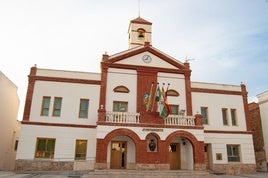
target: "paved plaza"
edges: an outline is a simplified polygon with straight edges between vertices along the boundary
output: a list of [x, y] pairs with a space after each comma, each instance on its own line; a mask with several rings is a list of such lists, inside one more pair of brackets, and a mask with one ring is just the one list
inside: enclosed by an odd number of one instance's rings
[[[18, 173], [10, 171], [0, 171], [0, 178], [85, 178], [90, 177], [89, 174], [80, 174], [73, 172], [58, 172], [52, 173], [54, 172], [40, 173]], [[259, 172], [255, 174], [231, 175], [220, 175], [210, 174], [205, 178], [268, 178], [268, 172]], [[111, 176], [106, 176], [98, 176], [98, 178], [108, 178]], [[130, 176], [126, 176], [125, 175], [126, 178]], [[180, 177], [184, 177], [182, 176], [177, 176]], [[124, 176], [120, 176], [120, 177], [124, 177]], [[147, 177], [149, 176], [144, 176]], [[199, 176], [194, 176], [197, 177]]]

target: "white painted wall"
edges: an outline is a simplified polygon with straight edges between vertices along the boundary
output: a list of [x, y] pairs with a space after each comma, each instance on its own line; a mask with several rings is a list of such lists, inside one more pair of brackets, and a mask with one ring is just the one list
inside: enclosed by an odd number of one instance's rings
[[268, 91], [266, 91], [262, 93], [258, 95], [257, 95], [260, 111], [260, 112], [262, 127], [264, 142], [264, 148], [266, 151], [266, 159], [268, 159], [268, 128], [267, 130], [268, 126]]
[[[198, 141], [204, 141], [204, 134], [203, 130], [195, 129], [190, 129], [184, 130], [186, 129], [180, 129], [164, 128], [160, 131], [152, 131], [142, 130], [145, 128], [141, 127], [133, 127], [115, 126], [110, 126], [98, 125], [97, 128], [97, 138], [102, 139], [104, 139], [107, 134], [114, 130], [123, 128], [128, 129], [134, 132], [138, 135], [141, 140], [145, 140], [147, 135], [151, 133], [155, 133], [155, 134], [159, 135], [160, 139], [162, 140], [166, 140], [167, 137], [172, 133], [178, 131], [185, 131], [190, 133], [195, 136]], [[151, 128], [154, 129], [160, 129], [158, 128]]]
[[[136, 112], [137, 100], [136, 95], [137, 97], [137, 74], [135, 70], [127, 70], [121, 69], [109, 68], [107, 78], [106, 102], [106, 106], [103, 107], [105, 107], [107, 111], [113, 111], [113, 101], [124, 101], [128, 102], [128, 112], [132, 112], [134, 113]], [[131, 92], [127, 93], [122, 93], [114, 92], [113, 89], [118, 86], [120, 86], [121, 85], [126, 86], [129, 90]]]
[[[205, 130], [218, 130], [239, 131], [246, 131], [246, 126], [245, 113], [243, 104], [243, 100], [242, 96], [238, 95], [213, 94], [209, 93], [192, 92], [192, 94], [193, 114], [200, 113], [201, 113], [201, 107], [208, 107], [208, 119], [209, 124], [205, 125]], [[227, 108], [228, 110], [228, 121], [229, 125], [224, 127], [223, 123], [222, 114], [222, 108]], [[231, 121], [231, 116], [230, 109], [236, 109], [237, 119], [238, 125], [236, 126], [232, 126]]]
[[19, 106], [19, 98], [17, 92], [17, 86], [11, 81], [0, 71], [0, 126], [0, 141], [1, 139], [0, 148], [0, 170], [14, 170], [15, 164], [15, 158], [16, 154], [15, 145], [15, 141], [19, 139], [18, 138], [20, 130], [20, 123], [21, 122], [17, 121], [17, 117]]
[[[32, 104], [31, 106], [30, 121], [56, 123], [82, 124], [96, 125], [97, 117], [97, 112], [99, 104], [99, 99], [100, 87], [99, 85], [87, 84], [69, 83], [59, 82], [50, 82], [36, 81], [34, 89]], [[89, 108], [88, 119], [80, 118], [79, 117], [80, 98], [89, 99]], [[49, 116], [40, 116], [41, 111], [43, 96], [50, 96], [51, 98]], [[56, 117], [52, 116], [53, 111], [54, 97], [62, 97], [62, 108], [60, 117]]]
[[[130, 57], [123, 60], [121, 60], [115, 63], [122, 64], [137, 65], [151, 67], [156, 67], [172, 69], [176, 69], [178, 68], [174, 66], [169, 63], [166, 62], [162, 59], [147, 51], [142, 53], [141, 53]], [[142, 58], [145, 55], [150, 55], [152, 59], [150, 63], [145, 63]]]
[[98, 73], [83, 72], [73, 71], [60, 70], [46, 69], [42, 69], [38, 68], [36, 75], [39, 76], [57, 77], [64, 78], [79, 79], [92, 80], [96, 80], [100, 81], [101, 77], [100, 73]]
[[[228, 163], [227, 154], [227, 150], [226, 146], [227, 144], [231, 144], [240, 145], [241, 161], [241, 163], [248, 164], [255, 164], [255, 158], [253, 142], [252, 135], [250, 134], [223, 134], [205, 133], [205, 143], [210, 143], [212, 148], [212, 155], [213, 163], [216, 164], [226, 164]], [[216, 160], [216, 153], [221, 153], [222, 155], [222, 160]]]
[[88, 141], [87, 148], [87, 160], [95, 160], [96, 150], [96, 129], [84, 128], [57, 127], [53, 126], [46, 126], [26, 125], [22, 125], [22, 128], [20, 136], [19, 147], [17, 154], [16, 159], [21, 159], [30, 160], [34, 159], [35, 152], [36, 146], [36, 140], [38, 137], [47, 138], [55, 138], [56, 140], [54, 158], [55, 161], [70, 161], [74, 160], [75, 154], [75, 149], [76, 139], [82, 139]]

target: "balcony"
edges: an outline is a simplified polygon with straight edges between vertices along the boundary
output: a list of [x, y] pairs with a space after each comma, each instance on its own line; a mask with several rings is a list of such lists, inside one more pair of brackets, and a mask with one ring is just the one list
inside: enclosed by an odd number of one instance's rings
[[164, 119], [165, 121], [165, 125], [171, 125], [186, 126], [195, 126], [195, 118], [197, 117], [193, 116], [179, 115], [169, 115], [168, 117]]
[[136, 113], [122, 112], [115, 112], [107, 111], [105, 117], [106, 122], [115, 123], [140, 123], [140, 113]]
[[[146, 120], [145, 120], [141, 118], [146, 118], [150, 117], [150, 113], [146, 114], [146, 115], [138, 113], [122, 112], [118, 112], [106, 111], [105, 114], [105, 122], [110, 123], [124, 123], [129, 124], [127, 123], [136, 124], [143, 123], [147, 123]], [[176, 115], [170, 115], [166, 118], [165, 119], [161, 119], [158, 114], [155, 121], [161, 121], [160, 124], [175, 126], [195, 126], [203, 124], [198, 122], [197, 121], [201, 119], [197, 119], [197, 116]], [[148, 120], [152, 121], [155, 123], [153, 120], [155, 119], [150, 119]]]

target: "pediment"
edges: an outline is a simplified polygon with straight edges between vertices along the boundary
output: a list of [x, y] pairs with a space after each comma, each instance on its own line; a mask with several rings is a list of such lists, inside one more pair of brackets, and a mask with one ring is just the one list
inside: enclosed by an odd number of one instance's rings
[[112, 64], [128, 66], [135, 66], [152, 67], [156, 68], [175, 69], [175, 70], [182, 69], [186, 69], [185, 65], [181, 62], [157, 49], [150, 46], [142, 46], [136, 48], [125, 51], [122, 52], [115, 55], [109, 56], [108, 59], [103, 61], [103, 62]]

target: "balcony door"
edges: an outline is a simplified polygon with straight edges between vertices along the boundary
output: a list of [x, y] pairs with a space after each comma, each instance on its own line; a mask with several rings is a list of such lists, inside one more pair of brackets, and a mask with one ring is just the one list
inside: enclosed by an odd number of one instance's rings
[[127, 146], [127, 142], [123, 141], [112, 141], [111, 146], [111, 159], [110, 168], [113, 169], [125, 169], [126, 167]]

